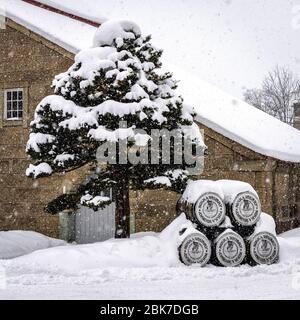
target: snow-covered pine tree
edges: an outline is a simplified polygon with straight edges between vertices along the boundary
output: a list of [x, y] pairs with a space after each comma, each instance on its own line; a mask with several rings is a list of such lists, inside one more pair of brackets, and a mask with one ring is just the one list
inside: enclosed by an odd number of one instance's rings
[[[26, 171], [26, 175], [35, 178], [51, 175], [56, 172], [66, 172], [83, 166], [89, 163], [94, 171], [80, 185], [74, 193], [61, 195], [46, 207], [47, 211], [53, 214], [68, 208], [75, 208], [78, 203], [96, 209], [105, 207], [112, 201], [102, 195], [102, 191], [113, 188], [115, 194], [116, 208], [116, 237], [129, 237], [129, 189], [161, 188], [182, 191], [187, 180], [187, 164], [174, 164], [175, 138], [171, 144], [171, 164], [162, 164], [162, 155], [159, 151], [159, 164], [131, 163], [121, 163], [119, 153], [121, 142], [128, 141], [126, 151], [140, 155], [142, 149], [151, 144], [151, 129], [178, 130], [188, 135], [194, 147], [205, 148], [198, 126], [193, 121], [193, 114], [184, 107], [182, 98], [175, 93], [176, 82], [170, 73], [161, 71], [161, 50], [156, 49], [150, 42], [150, 36], [143, 37], [137, 24], [127, 21], [109, 21], [102, 24], [95, 34], [93, 47], [79, 52], [75, 57], [75, 61], [68, 71], [55, 77], [53, 84], [55, 94], [44, 98], [36, 108], [35, 117], [31, 124], [31, 131], [26, 151], [34, 161]], [[113, 163], [99, 165], [97, 158], [97, 148], [108, 142], [115, 142], [117, 151]], [[127, 124], [126, 128], [119, 128], [120, 121]], [[142, 129], [146, 132], [141, 134], [138, 129]], [[150, 147], [147, 152], [150, 160]]]

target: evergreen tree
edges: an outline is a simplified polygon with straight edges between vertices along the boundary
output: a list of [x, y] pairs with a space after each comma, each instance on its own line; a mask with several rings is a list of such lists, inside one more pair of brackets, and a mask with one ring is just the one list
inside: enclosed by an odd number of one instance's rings
[[[177, 83], [169, 72], [162, 72], [160, 59], [162, 52], [152, 45], [150, 36], [143, 37], [137, 24], [126, 21], [107, 21], [96, 32], [93, 47], [82, 51], [75, 56], [75, 61], [68, 71], [55, 77], [53, 84], [55, 94], [44, 98], [37, 107], [34, 119], [31, 124], [31, 131], [26, 151], [34, 161], [26, 171], [27, 176], [37, 178], [51, 175], [56, 172], [65, 172], [79, 168], [89, 163], [94, 170], [73, 193], [62, 195], [46, 206], [48, 212], [55, 213], [68, 208], [74, 208], [79, 204], [95, 209], [102, 208], [111, 203], [111, 199], [102, 195], [103, 191], [113, 187], [116, 204], [116, 237], [129, 237], [129, 189], [161, 188], [162, 187], [181, 192], [187, 180], [187, 169], [192, 164], [178, 163], [175, 160], [177, 141], [174, 137], [170, 144], [170, 163], [163, 163], [162, 140], [156, 149], [158, 156], [158, 162], [145, 164], [148, 156], [148, 163], [155, 146], [151, 139], [151, 129], [174, 131], [187, 135], [193, 148], [205, 148], [199, 129], [193, 121], [193, 114], [184, 107], [182, 98], [175, 93]], [[99, 163], [99, 149], [108, 146], [106, 156], [112, 154], [111, 161], [105, 164]], [[134, 163], [122, 160], [122, 152], [136, 158], [141, 160]], [[127, 126], [120, 128], [120, 123]]]

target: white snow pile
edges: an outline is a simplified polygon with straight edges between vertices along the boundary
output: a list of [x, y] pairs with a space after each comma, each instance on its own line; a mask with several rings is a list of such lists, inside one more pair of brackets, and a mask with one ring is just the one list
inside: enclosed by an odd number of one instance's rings
[[253, 187], [248, 183], [242, 181], [232, 180], [221, 179], [214, 182], [220, 187], [221, 190], [224, 195], [224, 199], [225, 203], [232, 203], [236, 196], [240, 193], [245, 192], [249, 192], [253, 194], [259, 199], [259, 197], [257, 193]]
[[52, 173], [52, 169], [48, 163], [42, 162], [44, 163], [37, 164], [39, 165], [34, 165], [30, 164], [28, 168], [26, 170], [26, 174], [27, 176], [31, 175], [35, 178], [42, 175], [42, 174], [49, 175]]
[[159, 185], [169, 187], [172, 185], [172, 182], [176, 181], [178, 178], [183, 177], [186, 175], [186, 170], [178, 169], [174, 169], [176, 170], [170, 170], [166, 172], [166, 175], [168, 176], [159, 176], [152, 178], [144, 180], [145, 185], [151, 185], [151, 184], [155, 185]]
[[296, 228], [291, 230], [290, 230], [281, 234], [282, 237], [286, 238], [290, 238], [299, 237], [300, 239], [300, 228]]
[[254, 234], [264, 231], [268, 232], [276, 236], [276, 224], [272, 216], [263, 212], [262, 212], [260, 216], [260, 218], [256, 225], [255, 229]]
[[81, 204], [94, 205], [96, 206], [99, 205], [104, 202], [110, 202], [110, 198], [108, 197], [100, 196], [96, 196], [94, 197], [88, 194], [85, 195], [80, 198]]
[[141, 31], [138, 25], [130, 21], [118, 21], [110, 20], [105, 23], [99, 28], [97, 30], [94, 37], [93, 44], [94, 47], [102, 46], [106, 45], [111, 46], [114, 40], [119, 44], [123, 44], [123, 39], [135, 39], [135, 35], [141, 35]]
[[[133, 235], [131, 239], [113, 239], [103, 242], [81, 245], [77, 245], [61, 246], [37, 251], [27, 255], [10, 260], [11, 264], [16, 267], [21, 266], [23, 270], [39, 270], [39, 272], [62, 273], [76, 273], [94, 269], [113, 268], [142, 268], [161, 267], [165, 268], [176, 267], [186, 268], [179, 260], [178, 255], [178, 247], [185, 237], [190, 233], [197, 232], [192, 223], [182, 214], [160, 233], [147, 232]], [[239, 267], [244, 269], [246, 267], [252, 270], [251, 272], [255, 273], [256, 268], [263, 268], [264, 271], [274, 268], [279, 265], [290, 263], [300, 258], [300, 237], [286, 237], [283, 235], [278, 237], [280, 245], [280, 263], [276, 265], [251, 267], [244, 266]], [[256, 232], [267, 230], [275, 235], [275, 224], [273, 218], [266, 214], [262, 213], [260, 222], [258, 224]], [[210, 269], [211, 265], [200, 269], [203, 270]]]
[[33, 266], [39, 270], [59, 272], [73, 272], [106, 267], [152, 267], [156, 266], [165, 267], [180, 265], [178, 254], [177, 247], [183, 239], [179, 234], [180, 229], [187, 228], [185, 235], [190, 232], [195, 231], [191, 222], [187, 220], [183, 214], [160, 233], [144, 233], [133, 235], [131, 239], [113, 239], [103, 242], [81, 245], [77, 245], [63, 246], [35, 252], [25, 256], [14, 259], [14, 263], [30, 268]]
[[[39, 250], [24, 256], [8, 260], [0, 260], [0, 299], [158, 299], [296, 299], [300, 298], [300, 228], [278, 236], [278, 240], [280, 244], [280, 262], [272, 265], [260, 265], [253, 267], [243, 265], [233, 268], [225, 268], [208, 265], [202, 268], [195, 266], [186, 266], [179, 262], [177, 247], [187, 234], [195, 231], [190, 221], [181, 215], [159, 234], [148, 232], [132, 235], [132, 239], [112, 239], [105, 242], [83, 245], [69, 245]], [[269, 225], [269, 232], [274, 228], [274, 221], [268, 215], [262, 214], [264, 229]], [[5, 273], [6, 289], [1, 291], [1, 277]], [[179, 232], [184, 228], [188, 228], [180, 237]]]
[[248, 183], [242, 181], [221, 179], [223, 180], [198, 180], [194, 181], [190, 180], [182, 196], [185, 200], [192, 203], [196, 202], [201, 195], [208, 192], [212, 192], [218, 194], [221, 199], [226, 203], [231, 203], [238, 194], [244, 192], [250, 192], [259, 198], [257, 193], [252, 186]]
[[57, 246], [66, 245], [65, 241], [52, 238], [48, 237], [36, 232], [30, 231], [0, 231], [0, 259], [9, 259], [28, 254], [34, 251]]
[[171, 186], [171, 183], [169, 178], [168, 177], [160, 176], [159, 177], [151, 178], [144, 181], [147, 185], [148, 182], [149, 184], [152, 183], [155, 185], [162, 185]]
[[220, 186], [216, 181], [210, 180], [196, 180], [194, 181], [190, 180], [187, 185], [182, 197], [185, 200], [192, 203], [196, 202], [201, 195], [208, 192], [212, 192], [218, 194], [219, 197], [223, 200], [224, 200], [224, 194]]

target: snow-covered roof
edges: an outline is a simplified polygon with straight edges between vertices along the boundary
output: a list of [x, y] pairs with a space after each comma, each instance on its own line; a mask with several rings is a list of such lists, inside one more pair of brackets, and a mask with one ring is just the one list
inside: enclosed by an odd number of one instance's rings
[[256, 108], [239, 99], [235, 98], [203, 80], [195, 74], [188, 74], [174, 65], [170, 68], [174, 73], [174, 77], [180, 80], [178, 88], [186, 103], [194, 107], [197, 114], [196, 118], [200, 123], [254, 151], [266, 156], [286, 161], [300, 163], [300, 131]]
[[0, 0], [0, 7], [7, 17], [16, 22], [24, 26], [30, 30], [42, 36], [48, 40], [59, 45], [68, 51], [75, 53], [84, 48], [87, 48], [91, 46], [96, 28], [92, 26], [60, 14], [55, 13], [19, 0]]
[[[174, 72], [175, 78], [180, 79], [179, 89], [187, 103], [193, 106], [197, 114], [197, 120], [217, 132], [260, 154], [285, 161], [300, 162], [300, 131], [286, 124], [242, 101], [201, 80], [200, 76], [193, 74], [185, 74], [184, 70], [171, 66], [170, 70]], [[0, 0], [0, 7], [5, 10], [7, 17], [35, 32], [73, 53], [85, 48], [91, 47], [96, 28], [92, 26], [56, 13], [51, 12], [19, 0]], [[79, 15], [78, 7], [72, 11], [69, 4], [68, 8], [61, 7], [57, 9], [64, 9], [71, 13]], [[41, 0], [41, 2], [57, 7], [56, 1]], [[95, 15], [85, 13], [84, 17], [95, 21]], [[106, 20], [101, 16], [97, 21]]]

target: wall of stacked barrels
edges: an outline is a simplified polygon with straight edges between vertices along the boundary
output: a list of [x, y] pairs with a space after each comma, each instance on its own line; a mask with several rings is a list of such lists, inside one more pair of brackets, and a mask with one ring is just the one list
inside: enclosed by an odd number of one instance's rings
[[261, 206], [259, 198], [256, 192], [250, 184], [243, 182], [231, 180], [220, 180], [216, 181], [202, 180], [199, 180], [190, 182], [182, 196], [178, 201], [176, 210], [178, 214], [184, 213], [189, 220], [193, 222], [196, 231], [191, 233], [184, 237], [185, 230], [182, 230], [183, 240], [178, 249], [180, 260], [187, 265], [196, 264], [203, 266], [209, 263], [220, 266], [228, 267], [248, 263], [249, 265], [266, 264], [272, 264], [278, 262], [279, 258], [279, 245], [276, 236], [274, 219], [270, 216], [261, 212]]

